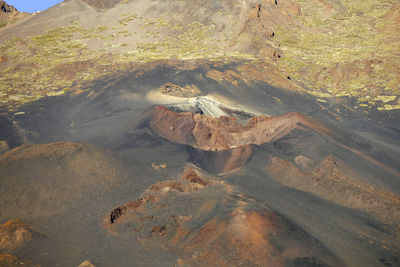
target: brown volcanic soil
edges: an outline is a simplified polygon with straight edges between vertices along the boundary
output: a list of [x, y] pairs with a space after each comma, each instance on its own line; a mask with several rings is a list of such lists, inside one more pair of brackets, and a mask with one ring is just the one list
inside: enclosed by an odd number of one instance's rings
[[187, 166], [181, 180], [163, 182], [152, 185], [145, 191], [140, 199], [114, 209], [105, 219], [105, 227], [114, 235], [125, 238], [134, 238], [146, 248], [150, 249], [160, 247], [174, 252], [179, 258], [177, 262], [180, 265], [203, 265], [234, 266], [238, 265], [265, 266], [282, 266], [302, 263], [308, 265], [328, 264], [334, 266], [342, 265], [332, 254], [310, 236], [293, 225], [266, 206], [242, 195], [237, 189], [223, 182], [206, 176], [197, 170]]
[[328, 156], [313, 168], [303, 169], [288, 161], [272, 156], [264, 170], [274, 179], [287, 186], [300, 190], [312, 193], [320, 197], [344, 206], [369, 212], [375, 216], [384, 223], [393, 227], [394, 233], [400, 237], [400, 197], [390, 192], [388, 192], [362, 182], [358, 174], [353, 170], [344, 162], [333, 156]]
[[121, 183], [128, 183], [128, 175], [125, 167], [114, 153], [108, 150], [91, 145], [63, 142], [49, 144], [35, 145], [24, 145], [16, 148], [0, 156], [0, 192], [2, 196], [0, 219], [21, 218], [34, 218], [52, 215], [70, 208], [89, 196], [93, 197], [100, 196], [110, 190], [119, 188]]
[[153, 131], [163, 137], [173, 142], [183, 144], [187, 144], [198, 149], [217, 151], [230, 149], [245, 145], [254, 144], [259, 145], [279, 139], [287, 135], [295, 129], [307, 130], [309, 128], [324, 134], [329, 134], [330, 130], [318, 124], [311, 119], [301, 114], [294, 112], [281, 116], [257, 116], [249, 119], [245, 125], [240, 125], [235, 118], [224, 116], [217, 118], [187, 112], [179, 113], [169, 110], [166, 107], [158, 106], [153, 109], [150, 120], [150, 126]]

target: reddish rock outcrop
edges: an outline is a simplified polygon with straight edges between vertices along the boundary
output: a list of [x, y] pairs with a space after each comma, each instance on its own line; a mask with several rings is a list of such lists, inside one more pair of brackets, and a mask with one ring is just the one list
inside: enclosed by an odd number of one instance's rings
[[259, 116], [249, 119], [245, 125], [240, 125], [237, 120], [231, 117], [222, 117], [216, 118], [187, 112], [179, 113], [168, 110], [166, 107], [156, 106], [153, 111], [150, 120], [150, 126], [152, 130], [161, 136], [173, 142], [190, 145], [190, 146], [204, 150], [218, 151], [230, 149], [246, 145], [253, 144], [259, 145], [276, 140], [285, 136], [295, 129], [304, 129], [308, 128], [326, 134], [330, 133], [329, 129], [316, 123], [311, 119], [301, 114], [293, 112], [285, 115], [276, 117], [272, 116]]
[[195, 162], [204, 169], [210, 172], [217, 173], [226, 173], [232, 171], [238, 170], [240, 167], [245, 166], [248, 161], [251, 157], [253, 153], [253, 147], [249, 145], [245, 145], [236, 148], [214, 152], [212, 151], [207, 151], [199, 150], [195, 149], [191, 150], [191, 154], [190, 161]]
[[0, 254], [0, 266], [5, 267], [11, 267], [20, 266], [20, 263], [23, 266], [21, 262], [18, 259], [18, 258], [12, 255], [8, 254]]
[[8, 251], [15, 248], [20, 246], [30, 241], [33, 235], [33, 231], [24, 223], [20, 220], [12, 220], [0, 225], [0, 251]]
[[105, 226], [107, 230], [117, 236], [135, 238], [143, 247], [150, 248], [156, 246], [173, 251], [179, 257], [178, 264], [183, 265], [234, 266], [240, 264], [250, 266], [283, 266], [294, 262], [299, 258], [322, 264], [340, 265], [339, 261], [328, 251], [322, 248], [315, 240], [264, 205], [244, 196], [233, 187], [211, 177], [207, 177], [198, 170], [191, 168], [187, 168], [181, 180], [161, 182], [149, 187], [143, 194], [141, 199], [129, 203], [116, 209], [123, 210], [118, 217], [111, 220], [109, 215], [105, 219]]

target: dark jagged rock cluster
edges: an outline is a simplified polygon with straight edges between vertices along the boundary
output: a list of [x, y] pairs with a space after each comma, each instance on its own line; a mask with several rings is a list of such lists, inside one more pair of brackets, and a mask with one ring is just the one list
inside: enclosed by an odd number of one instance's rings
[[3, 1], [0, 1], [0, 4], [1, 12], [8, 13], [17, 12], [17, 9], [13, 6], [8, 5], [7, 2]]

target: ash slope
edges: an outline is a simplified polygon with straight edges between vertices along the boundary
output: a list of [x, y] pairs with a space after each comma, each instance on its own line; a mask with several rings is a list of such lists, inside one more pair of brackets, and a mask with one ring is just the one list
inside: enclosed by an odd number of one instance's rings
[[[234, 187], [221, 181], [204, 177], [198, 170], [187, 166], [180, 181], [164, 181], [153, 185], [146, 190], [139, 199], [114, 209], [106, 219], [105, 226], [110, 232], [119, 237], [127, 237], [134, 238], [145, 247], [151, 248], [155, 246], [159, 246], [172, 251], [179, 257], [178, 264], [183, 265], [210, 265], [229, 266], [241, 264], [255, 266], [280, 266], [303, 265], [339, 266], [343, 264], [313, 238], [294, 226], [265, 206], [240, 194]], [[183, 202], [192, 203], [189, 205], [182, 205]]]
[[[313, 266], [321, 260], [332, 265], [365, 266], [399, 265], [398, 198], [400, 190], [399, 117], [395, 110], [376, 110], [375, 104], [382, 109], [394, 109], [399, 98], [391, 86], [397, 74], [387, 56], [397, 49], [397, 41], [394, 37], [377, 59], [357, 61], [347, 53], [332, 54], [331, 47], [322, 46], [331, 35], [324, 27], [316, 29], [311, 26], [327, 14], [312, 11], [314, 2], [319, 6], [331, 1], [270, 1], [234, 3], [227, 1], [88, 1], [70, 0], [5, 29], [0, 38], [6, 61], [0, 62], [1, 78], [0, 153], [12, 150], [0, 155], [1, 221], [21, 218], [42, 236], [9, 252], [21, 260], [44, 266], [77, 266], [86, 259], [98, 266], [131, 266], [136, 263], [155, 266], [200, 263], [215, 245], [217, 249], [208, 260], [212, 263], [220, 256], [235, 266], [245, 258], [250, 264], [270, 261], [298, 266]], [[337, 34], [339, 45], [366, 37], [340, 31], [341, 24], [334, 28], [336, 20], [368, 28], [376, 18], [382, 27], [389, 20], [397, 21], [396, 8], [381, 22], [371, 11], [386, 12], [392, 3], [376, 6], [375, 0], [361, 6], [366, 10], [354, 10], [347, 1], [335, 1], [328, 9], [330, 29]], [[104, 217], [111, 222], [110, 213], [148, 194], [160, 194], [160, 201], [147, 206], [143, 214], [134, 213], [114, 231], [104, 228]], [[246, 121], [263, 122], [254, 115], [271, 116], [283, 126], [274, 137], [242, 143], [232, 136], [244, 134], [255, 138], [261, 133], [246, 125]], [[205, 186], [200, 178], [182, 182], [181, 175], [188, 163], [200, 166], [217, 186], [208, 186], [195, 192], [185, 192], [186, 188]], [[198, 214], [192, 208], [202, 203], [197, 197], [214, 203], [227, 215], [219, 220], [206, 212]], [[182, 233], [177, 215], [190, 217], [187, 227], [198, 233], [179, 236], [191, 240], [174, 239], [164, 233], [168, 227]], [[269, 244], [267, 252], [256, 245], [252, 255], [246, 255], [246, 245]], [[214, 243], [202, 239], [205, 230], [215, 231], [217, 237]], [[243, 214], [233, 212], [243, 201], [252, 208]], [[327, 62], [314, 56], [328, 51], [332, 64], [320, 67]], [[223, 250], [228, 241], [238, 236], [235, 250]], [[311, 34], [314, 46], [299, 41], [299, 36]], [[349, 92], [332, 91], [331, 77], [338, 81], [334, 88], [351, 88]], [[376, 71], [390, 78], [383, 81], [370, 79]], [[222, 138], [207, 140], [210, 130], [221, 133]], [[284, 239], [268, 237], [277, 229], [282, 229]], [[224, 182], [236, 190], [232, 195], [226, 194]], [[143, 231], [135, 235], [129, 225], [143, 227]], [[243, 219], [252, 221], [252, 230], [243, 226]], [[317, 68], [305, 74], [304, 63]], [[375, 50], [377, 43], [371, 43], [366, 52]], [[387, 86], [389, 95], [378, 96]], [[159, 216], [159, 221], [149, 221], [149, 216]], [[146, 218], [141, 221], [129, 221], [142, 215]], [[205, 211], [211, 211], [214, 204], [206, 204]], [[397, 32], [396, 23], [387, 32]], [[242, 233], [250, 233], [253, 238], [243, 238]], [[3, 260], [12, 261], [14, 256], [5, 256]], [[256, 228], [264, 235], [253, 235]], [[338, 59], [349, 63], [336, 65]], [[232, 122], [228, 130], [224, 121]], [[197, 128], [191, 128], [196, 117]], [[208, 115], [232, 117], [212, 118]], [[170, 120], [161, 120], [168, 113]]]
[[[6, 189], [1, 198], [5, 206], [10, 205], [13, 209], [3, 215], [3, 220], [16, 218], [14, 213], [41, 230], [45, 237], [15, 250], [14, 255], [45, 266], [57, 264], [64, 266], [77, 265], [87, 259], [99, 267], [114, 264], [129, 266], [134, 262], [153, 265], [173, 265], [195, 252], [183, 250], [183, 242], [172, 246], [171, 240], [154, 242], [145, 238], [139, 242], [129, 229], [126, 235], [119, 236], [109, 235], [103, 227], [103, 219], [115, 208], [136, 199], [140, 199], [143, 192], [157, 182], [175, 183], [174, 179], [179, 180], [187, 163], [192, 162], [236, 187], [240, 193], [254, 199], [314, 239], [340, 261], [349, 266], [391, 264], [395, 266], [398, 262], [398, 226], [396, 217], [378, 211], [382, 209], [397, 210], [392, 198], [399, 195], [398, 156], [395, 131], [369, 123], [362, 114], [350, 113], [336, 121], [331, 114], [306, 96], [275, 88], [260, 82], [250, 86], [243, 83], [237, 86], [224, 82], [219, 83], [202, 75], [210, 66], [200, 65], [190, 72], [168, 62], [159, 62], [144, 73], [141, 68], [89, 85], [83, 93], [46, 98], [25, 106], [23, 115], [4, 114], [3, 139], [14, 146], [24, 142], [45, 143], [70, 140], [80, 143], [92, 143], [97, 146], [71, 143], [64, 144], [32, 145], [18, 147], [2, 155], [2, 188], [17, 188], [19, 192], [27, 192], [31, 196], [22, 207], [22, 201], [9, 202], [16, 197]], [[174, 110], [169, 113], [178, 115], [193, 103], [193, 98], [175, 97], [172, 92], [163, 90], [166, 84], [175, 84], [175, 91], [194, 87], [197, 96], [206, 96], [224, 108], [224, 112], [242, 124], [250, 118], [247, 110], [270, 115], [282, 115], [295, 110], [303, 112], [299, 125], [273, 139], [249, 145], [240, 153], [222, 146], [215, 151], [203, 150], [200, 146], [161, 137], [151, 126], [152, 111], [157, 110], [156, 105], [165, 105]], [[61, 210], [47, 202], [48, 209], [40, 209], [40, 213], [31, 214], [35, 205], [42, 207], [39, 201], [43, 196], [40, 191], [51, 192], [63, 190], [54, 200], [66, 208]], [[358, 135], [346, 127], [351, 123], [356, 131], [359, 118], [366, 120], [364, 126], [376, 135], [385, 132], [380, 141]], [[192, 205], [189, 197], [182, 208], [175, 208], [179, 214]], [[172, 124], [160, 125], [162, 131], [170, 131]], [[218, 120], [200, 114], [194, 115], [208, 121]], [[216, 244], [222, 244], [228, 234], [224, 233]], [[194, 107], [192, 111], [202, 113], [201, 109]], [[211, 196], [206, 189], [203, 197]], [[207, 244], [199, 243], [200, 247], [207, 248]], [[68, 192], [77, 197], [67, 197]], [[233, 161], [230, 168], [223, 168]], [[32, 197], [33, 192], [41, 197]], [[375, 201], [382, 202], [376, 207]], [[63, 256], [58, 253], [62, 248]], [[26, 183], [35, 183], [28, 187]]]

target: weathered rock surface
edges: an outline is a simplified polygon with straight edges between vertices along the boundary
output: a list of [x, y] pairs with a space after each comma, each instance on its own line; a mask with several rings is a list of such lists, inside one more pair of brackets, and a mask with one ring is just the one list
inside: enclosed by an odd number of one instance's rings
[[81, 263], [78, 267], [95, 267], [95, 265], [93, 265], [90, 261], [86, 260], [85, 261]]
[[194, 97], [200, 94], [201, 92], [199, 88], [197, 86], [193, 85], [182, 87], [171, 83], [166, 84], [160, 88], [160, 90], [163, 94], [172, 96], [181, 97]]
[[5, 267], [10, 267], [21, 266], [23, 263], [18, 260], [18, 258], [12, 255], [8, 254], [0, 254], [0, 266]]
[[253, 144], [259, 145], [276, 140], [285, 136], [295, 129], [301, 129], [305, 130], [310, 129], [320, 132], [330, 133], [329, 129], [316, 123], [311, 119], [301, 114], [293, 112], [282, 116], [275, 117], [262, 115], [249, 119], [245, 125], [240, 125], [235, 118], [224, 116], [216, 118], [188, 112], [178, 113], [161, 106], [156, 106], [153, 111], [150, 120], [150, 126], [153, 131], [163, 137], [173, 142], [189, 145], [199, 149], [217, 151], [230, 149], [246, 145]]
[[0, 1], [0, 10], [5, 13], [8, 13], [17, 12], [17, 9], [13, 6], [8, 5], [5, 1]]
[[0, 140], [0, 154], [2, 154], [8, 151], [9, 150], [9, 146], [7, 142], [3, 140]]
[[31, 241], [33, 235], [33, 231], [24, 223], [20, 220], [12, 220], [0, 225], [0, 251], [9, 251], [17, 247], [19, 247], [28, 242]]

